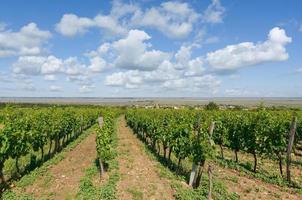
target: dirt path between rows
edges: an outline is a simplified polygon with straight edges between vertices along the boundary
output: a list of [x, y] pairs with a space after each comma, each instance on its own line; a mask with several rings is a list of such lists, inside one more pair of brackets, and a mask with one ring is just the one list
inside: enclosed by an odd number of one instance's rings
[[240, 195], [240, 200], [260, 199], [267, 200], [277, 199], [288, 200], [286, 199], [295, 200], [302, 200], [302, 194], [291, 194], [290, 191], [285, 191], [279, 186], [267, 183], [264, 182], [255, 178], [251, 178], [243, 176], [240, 176], [238, 171], [226, 168], [223, 168], [215, 164], [214, 176], [223, 181], [229, 192], [235, 192]]
[[78, 191], [79, 186], [81, 178], [85, 175], [85, 169], [91, 166], [91, 165], [96, 158], [96, 147], [95, 140], [96, 134], [92, 133], [74, 148], [68, 152], [67, 151], [64, 159], [57, 164], [50, 167], [46, 173], [42, 177], [38, 177], [34, 183], [30, 186], [25, 189], [25, 192], [33, 195], [35, 199], [50, 199], [59, 200], [70, 199], [74, 199]]
[[136, 137], [132, 132], [132, 130], [126, 126], [125, 120], [122, 116], [119, 120], [118, 129], [118, 150], [119, 154], [118, 158], [119, 164], [119, 171], [121, 178], [117, 186], [119, 200], [140, 200], [144, 199], [153, 200], [161, 200], [174, 199], [173, 195], [174, 193], [170, 185], [169, 181], [161, 177], [157, 174], [156, 161], [149, 160], [148, 156], [144, 150], [143, 144]]

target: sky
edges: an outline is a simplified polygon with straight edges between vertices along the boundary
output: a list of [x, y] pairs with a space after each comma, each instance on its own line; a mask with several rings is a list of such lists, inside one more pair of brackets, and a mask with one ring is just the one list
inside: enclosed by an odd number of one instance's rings
[[116, 0], [111, 1], [103, 0], [2, 0], [0, 8], [0, 97], [302, 97], [302, 0], [255, 0], [251, 1], [233, 0], [198, 0], [186, 1], [132, 0], [128, 1]]

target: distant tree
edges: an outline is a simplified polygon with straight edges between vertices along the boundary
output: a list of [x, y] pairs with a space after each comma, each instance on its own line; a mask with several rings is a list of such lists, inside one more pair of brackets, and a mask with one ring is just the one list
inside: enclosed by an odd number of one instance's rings
[[238, 105], [234, 105], [233, 111], [234, 110], [243, 110], [243, 106]]
[[219, 108], [219, 107], [216, 103], [211, 101], [211, 102], [208, 103], [205, 107], [206, 110], [218, 110]]

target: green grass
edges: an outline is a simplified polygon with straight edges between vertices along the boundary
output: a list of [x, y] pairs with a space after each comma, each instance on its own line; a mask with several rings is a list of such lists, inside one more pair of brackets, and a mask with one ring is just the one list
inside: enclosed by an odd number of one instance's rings
[[129, 188], [128, 187], [127, 192], [131, 194], [133, 200], [142, 200], [143, 198], [143, 193], [140, 191], [134, 188]]

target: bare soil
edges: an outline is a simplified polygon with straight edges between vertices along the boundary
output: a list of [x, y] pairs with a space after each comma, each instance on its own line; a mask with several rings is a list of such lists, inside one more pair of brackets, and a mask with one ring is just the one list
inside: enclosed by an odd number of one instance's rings
[[223, 180], [224, 184], [229, 192], [235, 192], [240, 195], [240, 199], [244, 200], [261, 199], [266, 200], [277, 199], [288, 200], [286, 199], [295, 200], [302, 200], [302, 194], [294, 194], [290, 193], [290, 190], [286, 191], [280, 187], [276, 185], [265, 183], [263, 181], [253, 178], [242, 176], [240, 176], [238, 171], [226, 168], [221, 167], [216, 165], [214, 169], [214, 173], [216, 178]]
[[121, 176], [121, 180], [119, 181], [117, 186], [118, 194], [119, 199], [124, 200], [142, 200], [140, 199], [156, 200], [175, 199], [173, 196], [174, 192], [170, 185], [169, 180], [163, 178], [158, 175], [156, 167], [157, 163], [149, 159], [148, 156], [144, 150], [143, 144], [140, 142], [132, 132], [132, 130], [126, 126], [125, 118], [120, 118], [118, 125], [118, 150], [119, 154], [118, 158], [119, 164], [119, 172]]
[[91, 163], [96, 159], [96, 155], [95, 134], [91, 134], [74, 148], [65, 154], [65, 158], [57, 164], [50, 167], [46, 173], [42, 177], [38, 177], [34, 183], [26, 188], [25, 192], [33, 195], [35, 199], [54, 199], [58, 200], [67, 199], [74, 199], [78, 191], [79, 186], [81, 178], [85, 175], [85, 169], [91, 166]]
[[[279, 166], [278, 162], [271, 159], [266, 158], [262, 158], [258, 155], [258, 163], [257, 170], [262, 169], [260, 170], [266, 171], [267, 174], [278, 174], [278, 176], [280, 172], [279, 170]], [[292, 181], [302, 186], [302, 167], [301, 162], [302, 164], [302, 158], [299, 156], [295, 156], [293, 153], [292, 156], [291, 173]], [[253, 166], [254, 160], [252, 155], [244, 152], [238, 152], [238, 158], [240, 163], [251, 163], [251, 166]], [[224, 148], [224, 155], [226, 159], [230, 159], [234, 160], [235, 159], [234, 152], [227, 148]], [[283, 166], [283, 176], [285, 176], [286, 170], [285, 158], [282, 160], [284, 161]]]

